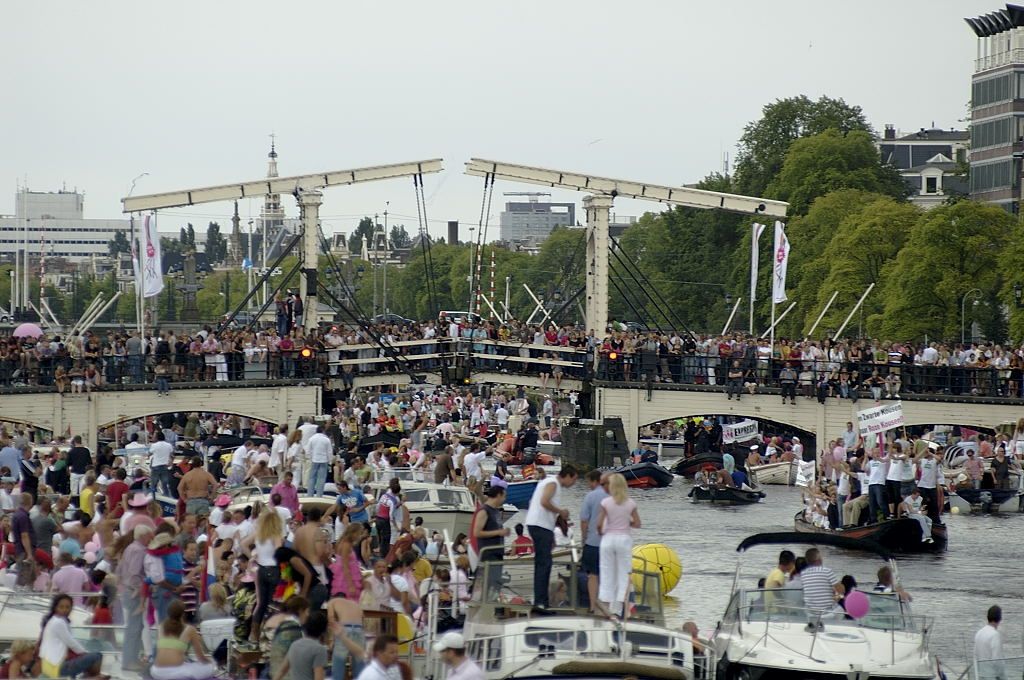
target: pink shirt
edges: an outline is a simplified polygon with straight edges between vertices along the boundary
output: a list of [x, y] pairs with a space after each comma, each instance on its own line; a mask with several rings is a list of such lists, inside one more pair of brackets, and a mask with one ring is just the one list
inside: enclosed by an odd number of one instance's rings
[[601, 500], [601, 506], [605, 513], [605, 519], [603, 530], [604, 535], [631, 535], [631, 521], [632, 515], [637, 506], [633, 500], [629, 499], [624, 503], [620, 505], [616, 504], [614, 499], [610, 496]]
[[[91, 584], [88, 575], [81, 569], [73, 565], [65, 565], [58, 569], [51, 577], [52, 591], [56, 593], [79, 593], [91, 591]], [[82, 598], [76, 597], [75, 602], [80, 605]]]
[[271, 495], [276, 494], [281, 494], [281, 506], [290, 509], [294, 516], [299, 510], [299, 505], [297, 489], [294, 485], [289, 485], [281, 482], [272, 487], [271, 491]]

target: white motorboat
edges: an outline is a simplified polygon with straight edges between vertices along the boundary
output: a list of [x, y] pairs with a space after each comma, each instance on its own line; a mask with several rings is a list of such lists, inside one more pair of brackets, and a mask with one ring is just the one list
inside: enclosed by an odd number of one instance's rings
[[571, 551], [565, 556], [555, 556], [552, 572], [550, 616], [532, 616], [532, 561], [482, 562], [462, 632], [466, 640], [468, 652], [477, 662], [489, 680], [562, 677], [626, 677], [688, 680], [708, 676], [707, 669], [714, 670], [714, 658], [708, 643], [703, 642], [701, 651], [696, 654], [694, 641], [688, 633], [663, 627], [661, 577], [657, 571], [644, 572], [639, 580], [643, 587], [634, 591], [636, 611], [629, 618], [620, 622], [588, 615], [579, 600], [578, 567]]
[[785, 461], [748, 467], [754, 485], [785, 485], [792, 486], [796, 483], [799, 466], [797, 461]]
[[[431, 531], [442, 532], [446, 529], [452, 539], [461, 534], [469, 535], [473, 515], [476, 509], [476, 500], [472, 492], [467, 488], [459, 486], [451, 486], [429, 482], [400, 481], [404, 504], [412, 520], [422, 516], [424, 527]], [[387, 489], [388, 481], [371, 481], [370, 486], [376, 498]]]
[[[868, 613], [860, 619], [847, 618], [842, 609], [823, 613], [805, 608], [802, 590], [760, 590], [740, 587], [742, 570], [737, 566], [733, 595], [712, 639], [722, 677], [753, 680], [783, 677], [852, 679], [871, 678], [917, 678], [924, 680], [936, 677], [937, 666], [928, 649], [931, 620], [910, 614], [909, 604], [892, 594], [864, 592], [869, 601]], [[836, 547], [862, 550], [869, 549], [890, 562], [894, 575], [898, 573], [890, 554], [876, 544], [833, 535], [810, 535], [797, 533], [771, 533], [748, 537], [737, 548], [740, 553], [759, 545], [784, 546], [798, 544], [830, 545]]]
[[537, 444], [537, 448], [539, 452], [554, 456], [560, 456], [561, 452], [561, 441], [539, 440]]
[[640, 445], [649, 445], [657, 452], [659, 459], [683, 456], [686, 454], [686, 441], [682, 438], [643, 437], [639, 439]]

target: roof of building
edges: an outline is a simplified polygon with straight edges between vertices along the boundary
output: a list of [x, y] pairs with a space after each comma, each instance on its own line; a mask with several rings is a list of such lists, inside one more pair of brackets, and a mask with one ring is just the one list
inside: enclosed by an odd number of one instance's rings
[[1024, 7], [1007, 3], [1005, 10], [1000, 9], [991, 13], [971, 18], [967, 16], [964, 20], [972, 29], [978, 37], [989, 37], [1024, 25]]
[[918, 173], [926, 169], [935, 168], [941, 169], [945, 172], [954, 172], [958, 169], [958, 164], [953, 162], [930, 162], [916, 166], [899, 172], [903, 173]]
[[919, 131], [902, 136], [895, 139], [881, 140], [882, 144], [898, 141], [968, 141], [970, 137], [970, 133], [965, 130], [948, 130], [933, 128], [929, 129], [921, 128]]

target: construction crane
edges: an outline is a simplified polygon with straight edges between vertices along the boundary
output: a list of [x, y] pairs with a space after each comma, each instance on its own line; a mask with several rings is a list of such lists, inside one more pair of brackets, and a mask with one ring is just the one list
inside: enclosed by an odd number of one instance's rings
[[305, 304], [304, 327], [307, 331], [317, 327], [317, 273], [319, 246], [319, 208], [322, 202], [322, 188], [339, 186], [440, 172], [443, 168], [442, 158], [395, 164], [276, 178], [265, 178], [260, 180], [147, 195], [129, 196], [122, 199], [123, 213], [130, 213], [265, 196], [271, 194], [293, 194], [300, 206], [303, 226], [302, 251], [303, 275], [300, 279], [300, 294]]
[[621, 180], [594, 176], [576, 172], [547, 169], [474, 158], [466, 163], [465, 173], [469, 175], [527, 183], [588, 193], [583, 202], [587, 217], [587, 238], [586, 316], [587, 328], [601, 338], [606, 331], [608, 315], [609, 249], [609, 217], [614, 197], [625, 197], [703, 209], [716, 209], [749, 214], [785, 217], [788, 206], [786, 202], [691, 188], [663, 186], [629, 180]]

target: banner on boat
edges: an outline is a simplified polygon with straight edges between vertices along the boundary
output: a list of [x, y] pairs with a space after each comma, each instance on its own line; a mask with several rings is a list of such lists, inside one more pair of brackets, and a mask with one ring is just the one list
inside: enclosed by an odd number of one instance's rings
[[897, 401], [893, 403], [863, 410], [857, 413], [859, 431], [862, 436], [877, 434], [902, 427], [905, 423], [901, 402]]
[[723, 426], [723, 443], [729, 444], [729, 443], [746, 441], [758, 437], [759, 432], [758, 427], [758, 422], [750, 419], [746, 419], [736, 423], [728, 424]]
[[796, 482], [796, 486], [804, 487], [808, 487], [815, 481], [816, 471], [816, 461], [811, 461], [807, 462], [799, 461]]

